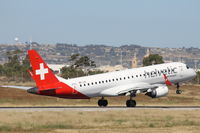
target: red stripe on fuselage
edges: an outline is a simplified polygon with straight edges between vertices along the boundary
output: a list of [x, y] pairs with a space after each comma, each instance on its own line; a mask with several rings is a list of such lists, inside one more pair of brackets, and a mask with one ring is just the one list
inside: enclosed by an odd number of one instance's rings
[[41, 95], [52, 96], [62, 98], [77, 99], [87, 99], [91, 98], [79, 92], [75, 89], [62, 82], [57, 82], [57, 83], [49, 85], [44, 86], [39, 88], [39, 90], [38, 94]]

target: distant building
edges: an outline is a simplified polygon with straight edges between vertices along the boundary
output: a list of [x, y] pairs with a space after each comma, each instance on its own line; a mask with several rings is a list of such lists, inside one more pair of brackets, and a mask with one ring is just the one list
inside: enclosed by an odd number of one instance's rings
[[132, 60], [132, 68], [137, 68], [138, 66], [138, 59], [136, 55], [137, 54], [135, 54]]
[[165, 63], [170, 63], [174, 61], [168, 60], [164, 60]]
[[109, 72], [122, 70], [126, 69], [128, 68], [126, 68], [121, 65], [118, 65], [114, 66], [102, 66], [98, 68], [96, 68], [102, 71]]
[[196, 69], [196, 72], [200, 72], [200, 69]]
[[151, 49], [149, 47], [146, 52], [146, 56], [145, 54], [144, 58], [149, 56], [150, 54], [151, 56]]
[[65, 66], [69, 66], [68, 65], [58, 64], [48, 64], [48, 67], [53, 70], [56, 74], [60, 74], [61, 73], [61, 69]]

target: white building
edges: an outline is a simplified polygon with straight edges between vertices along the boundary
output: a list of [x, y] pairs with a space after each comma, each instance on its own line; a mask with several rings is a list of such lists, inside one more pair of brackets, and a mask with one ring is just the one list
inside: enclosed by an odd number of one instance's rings
[[117, 65], [115, 66], [103, 66], [96, 68], [102, 71], [109, 72], [123, 70], [128, 68], [125, 68], [121, 65]]
[[53, 70], [55, 72], [59, 74], [61, 73], [61, 69], [65, 66], [69, 67], [68, 66], [70, 65], [58, 64], [47, 64], [49, 68]]

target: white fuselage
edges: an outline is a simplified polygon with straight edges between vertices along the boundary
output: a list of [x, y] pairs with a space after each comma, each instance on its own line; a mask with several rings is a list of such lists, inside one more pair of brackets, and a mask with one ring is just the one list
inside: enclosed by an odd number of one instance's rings
[[196, 75], [195, 71], [192, 69], [187, 67], [186, 64], [175, 62], [173, 63], [167, 63], [138, 68], [129, 69], [125, 70], [106, 73], [88, 76], [70, 79], [67, 80], [60, 77], [58, 77], [59, 80], [69, 85], [86, 96], [91, 97], [104, 96], [100, 94], [102, 93], [101, 92], [107, 89], [112, 88], [116, 86], [126, 85], [127, 84], [141, 83], [156, 84], [164, 84], [165, 82], [164, 77], [163, 79], [163, 74], [166, 74], [169, 80], [173, 83], [177, 83], [189, 80], [195, 77]]

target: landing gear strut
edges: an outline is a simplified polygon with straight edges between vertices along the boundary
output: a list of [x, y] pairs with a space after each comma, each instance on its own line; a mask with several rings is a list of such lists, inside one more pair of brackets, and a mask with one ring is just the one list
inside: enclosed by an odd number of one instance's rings
[[106, 107], [108, 105], [108, 101], [106, 99], [105, 100], [103, 96], [99, 101], [98, 99], [98, 103], [99, 107]]
[[176, 89], [176, 94], [181, 94], [182, 92], [183, 91], [179, 89], [180, 87], [179, 83], [176, 84], [177, 91]]
[[136, 105], [136, 101], [131, 99], [133, 98], [131, 97], [135, 97], [136, 95], [135, 94], [131, 94], [130, 97], [130, 99], [126, 101], [126, 106], [129, 107], [135, 107]]

